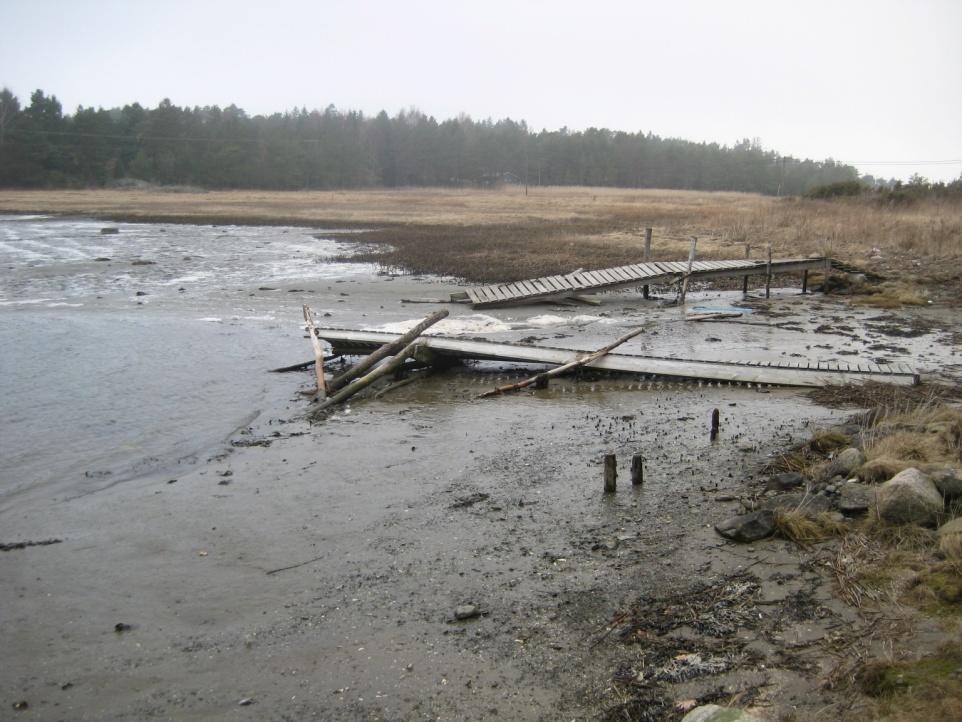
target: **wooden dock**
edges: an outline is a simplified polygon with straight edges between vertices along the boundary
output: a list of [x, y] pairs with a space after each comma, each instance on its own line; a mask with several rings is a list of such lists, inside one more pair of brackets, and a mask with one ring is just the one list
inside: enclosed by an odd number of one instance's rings
[[[825, 386], [874, 381], [911, 386], [920, 382], [916, 370], [904, 364], [881, 365], [865, 362], [861, 363], [789, 361], [710, 361], [615, 353], [611, 353], [590, 364], [591, 368], [612, 371], [716, 381], [791, 386]], [[588, 352], [569, 349], [436, 336], [422, 336], [418, 342], [438, 355], [456, 358], [558, 365], [569, 362]], [[399, 339], [399, 334], [345, 329], [318, 328], [317, 335], [332, 345], [335, 353], [350, 355], [367, 354], [384, 344]]]
[[[476, 308], [507, 306], [559, 301], [587, 293], [611, 291], [625, 288], [672, 283], [683, 279], [688, 273], [688, 262], [645, 262], [618, 267], [589, 271], [576, 271], [571, 273], [508, 283], [471, 287], [462, 294], [452, 294], [451, 301], [468, 301]], [[828, 270], [833, 262], [828, 257], [772, 260], [770, 269], [766, 260], [710, 260], [693, 262], [689, 279], [693, 281], [729, 277], [740, 277], [817, 270]]]

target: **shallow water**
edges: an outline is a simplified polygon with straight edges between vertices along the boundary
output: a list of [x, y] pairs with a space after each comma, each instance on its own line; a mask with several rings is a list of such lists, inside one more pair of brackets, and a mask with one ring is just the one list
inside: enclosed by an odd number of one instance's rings
[[291, 379], [264, 373], [304, 354], [306, 347], [298, 327], [297, 297], [281, 289], [250, 296], [268, 282], [279, 285], [373, 277], [371, 265], [330, 262], [331, 255], [350, 253], [351, 246], [324, 237], [323, 231], [299, 228], [134, 224], [109, 224], [118, 233], [100, 233], [107, 224], [94, 220], [0, 216], [0, 387], [4, 400], [0, 413], [0, 511], [8, 509], [17, 494], [43, 488], [56, 498], [68, 498], [106, 488], [133, 476], [162, 471], [173, 474], [225, 440], [237, 428], [253, 422], [262, 410], [279, 408], [297, 388]]

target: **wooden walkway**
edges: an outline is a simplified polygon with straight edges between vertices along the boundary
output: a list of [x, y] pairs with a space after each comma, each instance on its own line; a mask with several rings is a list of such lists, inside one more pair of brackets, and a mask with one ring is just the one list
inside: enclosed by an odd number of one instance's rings
[[[789, 361], [715, 361], [691, 360], [652, 356], [611, 353], [590, 364], [591, 368], [613, 371], [718, 381], [791, 386], [824, 386], [875, 381], [904, 385], [919, 384], [919, 376], [915, 369], [904, 364], [881, 365], [865, 362], [861, 363]], [[434, 336], [422, 336], [419, 342], [438, 355], [456, 358], [560, 365], [573, 360], [589, 351]], [[367, 354], [384, 344], [399, 339], [399, 334], [345, 329], [318, 328], [318, 336], [332, 344], [335, 353], [350, 355]]]
[[[688, 262], [645, 262], [618, 267], [589, 271], [582, 271], [509, 283], [472, 287], [467, 289], [463, 298], [477, 308], [507, 306], [559, 300], [581, 294], [647, 285], [665, 284], [682, 279], [688, 271]], [[691, 280], [706, 280], [716, 278], [767, 274], [767, 260], [718, 260], [696, 261], [692, 264]], [[826, 270], [833, 262], [825, 257], [772, 260], [771, 274], [814, 270]], [[455, 293], [451, 300], [457, 300]]]

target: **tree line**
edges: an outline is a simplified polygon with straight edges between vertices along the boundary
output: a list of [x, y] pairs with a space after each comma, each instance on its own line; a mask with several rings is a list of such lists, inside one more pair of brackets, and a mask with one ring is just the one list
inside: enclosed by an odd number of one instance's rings
[[821, 185], [857, 180], [856, 168], [830, 160], [815, 161], [780, 155], [747, 138], [731, 146], [598, 128], [532, 131], [523, 120], [474, 120], [466, 115], [440, 121], [416, 109], [367, 116], [357, 111], [295, 109], [289, 112], [251, 116], [237, 106], [178, 107], [165, 98], [155, 109], [135, 103], [112, 109], [79, 106], [74, 114], [65, 114], [57, 97], [37, 89], [25, 106], [8, 89], [0, 90], [0, 186], [33, 188], [104, 187], [135, 179], [152, 183], [231, 189], [329, 189], [414, 186], [482, 187], [508, 182], [547, 185], [574, 185], [740, 191], [793, 195]]

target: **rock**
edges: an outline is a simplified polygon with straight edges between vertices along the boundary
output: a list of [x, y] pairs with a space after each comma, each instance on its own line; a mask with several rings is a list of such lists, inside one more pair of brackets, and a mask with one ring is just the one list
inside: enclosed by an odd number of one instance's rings
[[929, 476], [937, 488], [944, 497], [952, 499], [958, 497], [962, 497], [962, 476], [957, 468], [947, 466], [943, 467], [933, 466], [925, 469], [925, 473]]
[[838, 509], [844, 514], [852, 515], [864, 513], [874, 506], [875, 500], [876, 488], [870, 485], [857, 483], [845, 483], [840, 490], [840, 498], [838, 502]]
[[142, 291], [138, 291], [134, 294], [137, 296], [144, 296], [148, 295], [147, 292]]
[[252, 704], [254, 699], [250, 698], [244, 698], [240, 700], [239, 699], [238, 705], [241, 706], [248, 706]]
[[765, 488], [771, 490], [784, 491], [789, 490], [803, 485], [805, 481], [804, 477], [799, 472], [786, 472], [773, 475], [770, 479]]
[[456, 608], [454, 614], [456, 620], [466, 620], [474, 618], [480, 615], [480, 610], [476, 605], [470, 604], [464, 604], [466, 605], [461, 605]]
[[762, 508], [774, 511], [789, 511], [798, 510], [813, 513], [825, 512], [833, 510], [833, 504], [825, 495], [815, 496], [801, 492], [793, 492], [778, 495], [763, 502]]
[[141, 260], [140, 259], [132, 261], [131, 265], [136, 266], [156, 265], [156, 261], [146, 260]]
[[761, 718], [746, 711], [736, 708], [718, 706], [713, 704], [698, 707], [692, 710], [682, 718], [682, 722], [765, 722]]
[[832, 460], [824, 473], [824, 478], [829, 479], [837, 475], [846, 478], [850, 477], [856, 469], [865, 463], [865, 458], [863, 453], [859, 449], [852, 447], [848, 447], [837, 454]]
[[721, 522], [715, 526], [715, 531], [725, 538], [740, 542], [751, 542], [771, 536], [775, 530], [774, 513], [769, 509], [765, 509], [746, 514], [732, 517]]
[[100, 234], [105, 235], [119, 234], [119, 228], [113, 227], [104, 227], [100, 229]]
[[952, 520], [941, 526], [938, 530], [939, 548], [946, 558], [958, 560], [962, 557], [962, 516]]
[[938, 514], [945, 510], [943, 497], [930, 478], [916, 468], [910, 468], [901, 472], [878, 488], [876, 497], [879, 513], [882, 519], [894, 524], [913, 523], [924, 525], [934, 524]]

